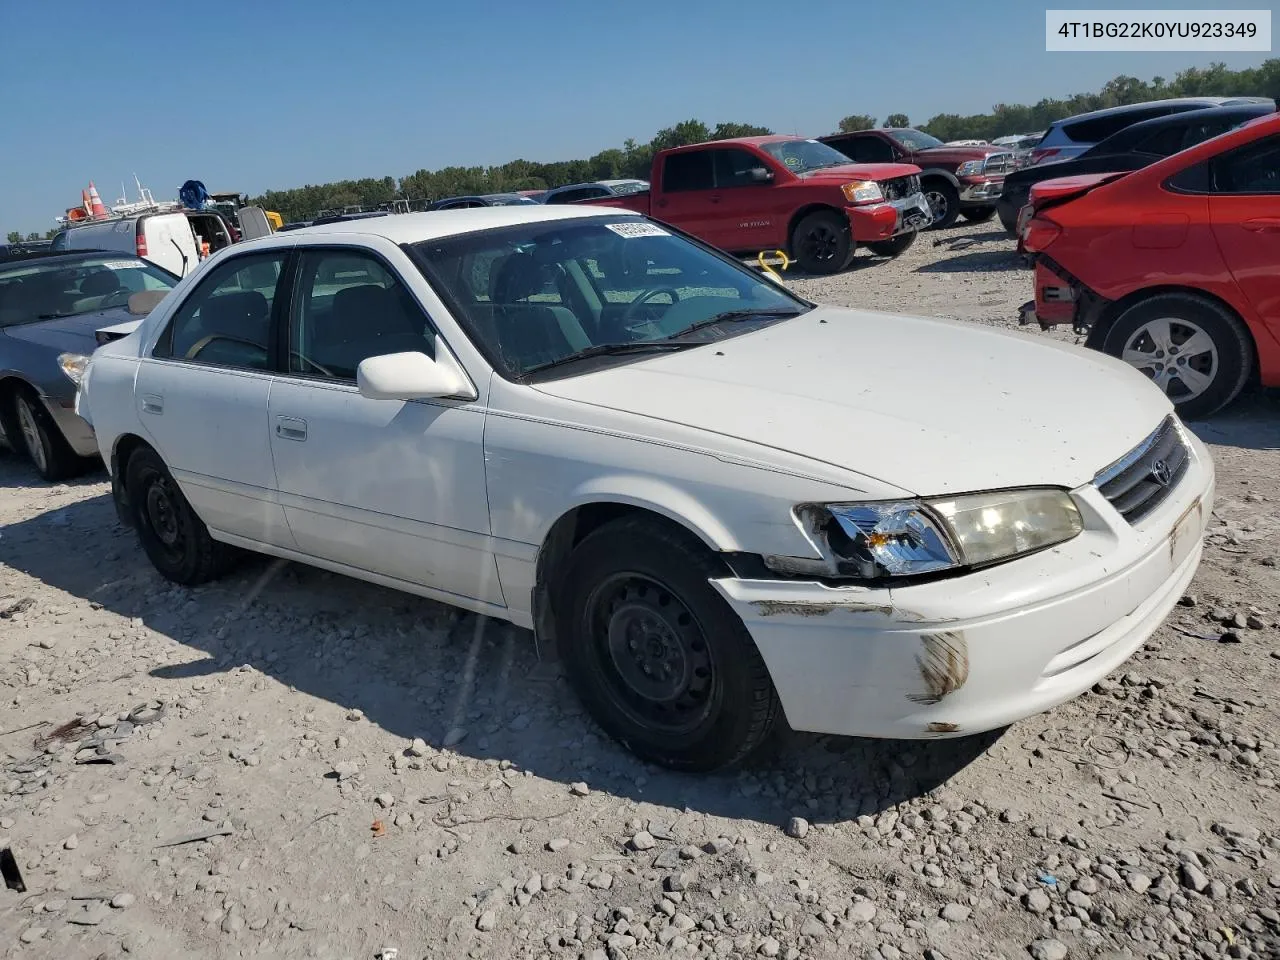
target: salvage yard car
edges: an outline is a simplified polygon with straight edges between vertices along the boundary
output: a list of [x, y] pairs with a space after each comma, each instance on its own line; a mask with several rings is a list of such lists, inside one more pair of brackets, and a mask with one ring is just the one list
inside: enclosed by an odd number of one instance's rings
[[579, 202], [626, 208], [678, 227], [720, 249], [741, 254], [786, 249], [805, 273], [836, 274], [849, 266], [860, 243], [879, 256], [895, 257], [913, 244], [918, 230], [931, 222], [928, 204], [921, 192], [917, 166], [900, 163], [856, 164], [837, 151], [815, 140], [778, 136], [762, 136], [712, 141], [659, 151], [653, 159], [650, 191]]
[[1280, 386], [1280, 198], [1280, 115], [1271, 113], [1135, 172], [1078, 176], [1035, 184], [1029, 206], [1033, 212], [1020, 235], [1020, 249], [1035, 259], [1034, 299], [1020, 309], [1023, 322], [1037, 321], [1044, 328], [1067, 322], [1088, 335], [1087, 344], [1132, 364], [1165, 391], [1183, 417], [1204, 417], [1228, 405], [1254, 376], [1265, 386]]
[[27, 457], [43, 480], [61, 480], [85, 469], [86, 459], [97, 457], [97, 446], [89, 426], [74, 413], [77, 382], [84, 364], [98, 343], [97, 328], [136, 320], [176, 284], [179, 278], [135, 255], [106, 251], [52, 254], [0, 263], [0, 427], [9, 446]]
[[893, 738], [949, 737], [998, 728], [1076, 696], [1117, 667], [1152, 633], [1193, 577], [1213, 499], [1214, 469], [1205, 447], [1182, 427], [1165, 396], [1129, 366], [1106, 356], [963, 323], [816, 306], [711, 247], [644, 217], [580, 204], [399, 215], [239, 243], [184, 281], [133, 333], [99, 347], [83, 375], [78, 402], [110, 467], [115, 504], [157, 569], [174, 582], [197, 585], [226, 571], [238, 547], [313, 564], [531, 628], [540, 647], [560, 655], [574, 687], [600, 726], [643, 758], [689, 771], [725, 767], [749, 757], [784, 715], [794, 729]]

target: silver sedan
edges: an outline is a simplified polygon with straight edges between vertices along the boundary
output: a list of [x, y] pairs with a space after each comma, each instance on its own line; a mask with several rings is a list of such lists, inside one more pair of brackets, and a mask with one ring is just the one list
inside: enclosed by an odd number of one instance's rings
[[0, 261], [0, 432], [13, 451], [26, 455], [42, 478], [53, 481], [80, 473], [98, 453], [91, 427], [74, 412], [76, 388], [84, 364], [97, 345], [96, 331], [144, 316], [178, 281], [177, 277], [149, 262], [129, 254], [101, 250], [49, 256], [37, 255]]

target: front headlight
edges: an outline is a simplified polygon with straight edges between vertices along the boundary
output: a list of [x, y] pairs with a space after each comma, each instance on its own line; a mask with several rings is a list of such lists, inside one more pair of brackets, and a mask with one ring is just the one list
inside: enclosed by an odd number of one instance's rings
[[829, 553], [835, 573], [865, 578], [914, 576], [963, 567], [978, 567], [1019, 556], [1071, 539], [1084, 529], [1080, 513], [1069, 494], [1052, 488], [1017, 490], [924, 500], [802, 506], [799, 511], [814, 534], [826, 540], [824, 553]]
[[854, 180], [842, 185], [841, 189], [846, 199], [852, 203], [862, 203], [883, 201], [883, 194], [878, 183], [874, 181], [860, 180]]
[[961, 164], [957, 171], [957, 176], [973, 176], [980, 175], [985, 170], [985, 160], [971, 160]]
[[61, 353], [57, 359], [62, 372], [74, 383], [79, 383], [89, 359], [86, 355], [70, 353]]

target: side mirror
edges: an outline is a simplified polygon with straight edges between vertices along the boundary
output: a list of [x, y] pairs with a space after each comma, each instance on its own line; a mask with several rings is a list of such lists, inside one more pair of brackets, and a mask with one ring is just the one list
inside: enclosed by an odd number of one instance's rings
[[465, 376], [437, 339], [437, 356], [442, 359], [438, 362], [421, 352], [405, 352], [368, 357], [359, 364], [355, 374], [360, 395], [373, 399], [409, 400], [443, 398], [475, 399], [477, 394]]
[[764, 167], [757, 167], [749, 169], [749, 176], [752, 183], [762, 183], [771, 182], [774, 178], [772, 172]]

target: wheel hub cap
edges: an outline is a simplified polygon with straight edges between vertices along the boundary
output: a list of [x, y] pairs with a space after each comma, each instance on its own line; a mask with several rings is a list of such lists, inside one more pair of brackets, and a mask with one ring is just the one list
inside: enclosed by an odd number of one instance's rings
[[933, 214], [933, 222], [937, 222], [943, 219], [948, 212], [949, 204], [945, 195], [936, 191], [926, 192], [925, 197]]
[[614, 665], [621, 677], [637, 692], [651, 700], [671, 700], [687, 684], [690, 670], [688, 660], [673, 627], [644, 604], [624, 603], [614, 609], [608, 628], [608, 647]]
[[832, 259], [835, 255], [838, 239], [834, 231], [827, 227], [823, 226], [812, 229], [807, 236], [805, 245], [812, 258], [822, 261]]
[[180, 536], [176, 512], [168, 491], [162, 483], [156, 482], [147, 489], [145, 506], [149, 523], [159, 540], [167, 547], [176, 546]]
[[1215, 343], [1205, 331], [1193, 322], [1177, 318], [1161, 318], [1146, 322], [1135, 331], [1124, 345], [1121, 358], [1149, 377], [1175, 402], [1185, 402], [1203, 394], [1213, 383], [1219, 369], [1219, 357]]

